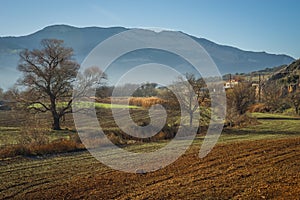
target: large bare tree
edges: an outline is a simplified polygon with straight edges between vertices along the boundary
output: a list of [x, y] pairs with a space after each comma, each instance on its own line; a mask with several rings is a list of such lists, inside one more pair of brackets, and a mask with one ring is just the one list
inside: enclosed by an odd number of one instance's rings
[[72, 59], [73, 53], [73, 49], [71, 48], [65, 47], [62, 40], [52, 39], [45, 39], [41, 41], [42, 49], [26, 50], [20, 53], [20, 61], [17, 69], [23, 73], [22, 78], [17, 82], [22, 86], [24, 91], [19, 99], [25, 107], [38, 112], [50, 112], [53, 120], [52, 129], [57, 130], [61, 130], [60, 122], [62, 117], [66, 114], [72, 112], [71, 106], [73, 101], [72, 94], [72, 84], [75, 80], [80, 65], [74, 60]]

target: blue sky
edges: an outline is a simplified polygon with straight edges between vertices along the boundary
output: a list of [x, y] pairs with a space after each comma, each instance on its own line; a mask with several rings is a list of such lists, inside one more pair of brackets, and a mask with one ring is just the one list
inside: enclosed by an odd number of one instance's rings
[[32, 33], [49, 25], [58, 24], [67, 24], [80, 27], [93, 26], [109, 27], [113, 26], [136, 27], [160, 27], [175, 30], [179, 30], [193, 35], [211, 40], [217, 43], [234, 46], [245, 50], [260, 51], [265, 51], [270, 53], [287, 54], [296, 58], [300, 58], [300, 11], [300, 1], [296, 0], [202, 0], [118, 0], [92, 0], [88, 1], [76, 0], [51, 0], [46, 1], [36, 0], [0, 0], [0, 36], [16, 36], [25, 35]]

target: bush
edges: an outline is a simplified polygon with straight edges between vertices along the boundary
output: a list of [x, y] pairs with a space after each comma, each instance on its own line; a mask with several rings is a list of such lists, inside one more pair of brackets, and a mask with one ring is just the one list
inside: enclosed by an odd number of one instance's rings
[[294, 108], [289, 108], [285, 110], [284, 110], [283, 114], [290, 116], [295, 116], [296, 115], [295, 110]]
[[30, 128], [26, 127], [21, 129], [20, 135], [18, 139], [18, 144], [24, 144], [22, 145], [33, 144], [42, 145], [50, 143], [49, 142], [49, 137], [46, 131], [47, 130], [39, 130], [35, 128]]
[[281, 103], [277, 110], [274, 112], [281, 113], [282, 113], [286, 110], [290, 109], [291, 107], [292, 106], [287, 103], [283, 102], [284, 103]]
[[250, 125], [254, 125], [258, 124], [258, 122], [256, 118], [251, 117], [246, 114], [242, 114], [244, 115], [236, 115], [236, 117], [231, 119], [229, 122], [228, 118], [225, 123], [225, 127], [244, 127]]
[[249, 112], [253, 113], [254, 112], [258, 112], [262, 113], [269, 112], [270, 110], [270, 108], [263, 103], [257, 103], [249, 107]]

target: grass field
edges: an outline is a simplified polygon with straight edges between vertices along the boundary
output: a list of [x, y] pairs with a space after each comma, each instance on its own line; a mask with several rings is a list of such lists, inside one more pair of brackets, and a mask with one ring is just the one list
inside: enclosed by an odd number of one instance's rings
[[[62, 121], [61, 127], [63, 128], [63, 131], [53, 131], [50, 129], [51, 125], [51, 118], [50, 114], [38, 114], [35, 116], [31, 115], [25, 116], [20, 116], [16, 113], [12, 112], [0, 112], [0, 147], [7, 144], [14, 144], [18, 143], [19, 139], [26, 131], [39, 130], [45, 132], [48, 137], [49, 135], [49, 140], [52, 141], [59, 138], [66, 138], [72, 135], [76, 132], [72, 114], [68, 114]], [[118, 137], [123, 134], [118, 127], [112, 115], [111, 108], [117, 111], [120, 118], [127, 118], [128, 113], [126, 108], [130, 108], [131, 116], [134, 122], [140, 125], [149, 123], [150, 120], [147, 109], [141, 107], [124, 105], [120, 104], [112, 104], [114, 105], [103, 103], [96, 103], [102, 106], [96, 109], [99, 122], [103, 130], [107, 133], [114, 133], [118, 135]], [[172, 124], [179, 118], [176, 116], [172, 116], [167, 119], [167, 124]], [[17, 120], [25, 118], [27, 120]], [[155, 116], [159, 118], [164, 116]]]
[[[80, 108], [86, 108], [92, 106], [94, 106], [96, 108], [112, 108], [110, 109], [119, 108], [130, 108], [134, 109], [135, 108], [140, 108], [137, 106], [133, 105], [117, 104], [104, 103], [94, 102], [79, 102], [81, 103], [76, 102], [78, 103], [74, 105], [77, 106]], [[60, 106], [65, 106], [67, 105], [66, 101], [65, 103], [61, 103], [57, 106], [59, 107]], [[31, 105], [34, 107], [43, 107], [39, 104], [34, 104], [36, 105]]]
[[[17, 199], [297, 199], [300, 193], [300, 138], [299, 119], [285, 119], [281, 117], [260, 115], [258, 121], [259, 125], [238, 129], [227, 129], [221, 136], [218, 143], [209, 155], [203, 159], [199, 159], [198, 152], [204, 136], [198, 136], [189, 150], [174, 163], [167, 167], [157, 171], [145, 174], [130, 174], [113, 170], [100, 163], [86, 151], [62, 154], [45, 157], [23, 157], [0, 160], [0, 199], [6, 199], [10, 198]], [[129, 151], [146, 151], [153, 150], [165, 145], [166, 141], [145, 144], [133, 145], [126, 147]], [[7, 127], [7, 131], [17, 131]]]

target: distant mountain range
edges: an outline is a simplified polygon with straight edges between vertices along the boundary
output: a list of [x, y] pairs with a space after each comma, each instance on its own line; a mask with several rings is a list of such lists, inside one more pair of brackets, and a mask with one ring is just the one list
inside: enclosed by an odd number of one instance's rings
[[[25, 49], [30, 49], [39, 48], [40, 42], [42, 39], [51, 38], [61, 39], [65, 41], [66, 46], [72, 47], [74, 50], [76, 60], [81, 63], [91, 50], [102, 41], [116, 34], [130, 29], [122, 27], [116, 27], [106, 28], [94, 27], [80, 28], [64, 25], [56, 25], [52, 26], [49, 26], [30, 35], [18, 37], [0, 37], [0, 87], [6, 88], [10, 86], [15, 82], [19, 75], [16, 69], [19, 58], [19, 52]], [[222, 74], [229, 73], [238, 73], [255, 71], [267, 68], [288, 64], [294, 61], [295, 59], [287, 55], [280, 55], [270, 54], [263, 52], [258, 52], [244, 51], [234, 47], [220, 45], [203, 38], [191, 37], [205, 48], [217, 65]], [[158, 55], [158, 62], [168, 58], [168, 55], [160, 56], [160, 52], [152, 51], [146, 51], [138, 55], [148, 59]]]

